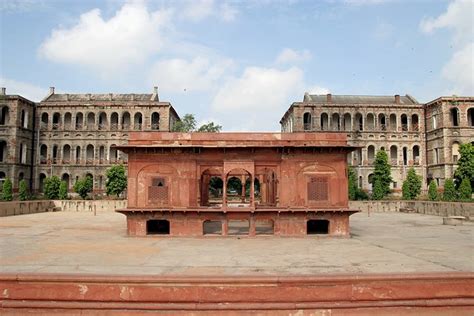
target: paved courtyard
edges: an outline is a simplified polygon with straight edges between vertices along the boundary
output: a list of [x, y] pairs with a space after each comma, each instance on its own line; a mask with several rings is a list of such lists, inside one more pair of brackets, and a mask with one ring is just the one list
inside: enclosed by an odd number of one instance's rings
[[125, 216], [112, 212], [101, 212], [95, 216], [91, 213], [57, 212], [7, 217], [0, 218], [0, 272], [72, 273], [192, 275], [289, 274], [425, 272], [474, 271], [474, 223], [467, 222], [460, 226], [443, 226], [441, 217], [416, 214], [392, 213], [361, 213], [351, 216], [352, 239], [329, 238], [308, 236], [307, 238], [257, 237], [221, 237], [186, 238], [152, 237], [139, 238], [126, 236]]

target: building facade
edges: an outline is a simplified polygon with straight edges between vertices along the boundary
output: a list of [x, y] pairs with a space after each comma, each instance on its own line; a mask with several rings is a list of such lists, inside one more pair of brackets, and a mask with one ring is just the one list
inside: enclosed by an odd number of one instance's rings
[[[336, 132], [345, 131], [351, 145], [361, 148], [348, 155], [348, 161], [356, 170], [360, 187], [368, 191], [372, 190], [371, 179], [374, 169], [373, 164], [377, 151], [383, 149], [387, 152], [392, 169], [392, 189], [400, 192], [402, 183], [409, 168], [414, 167], [418, 175], [422, 176], [425, 188], [431, 179], [436, 179], [442, 187], [446, 178], [452, 178], [454, 173], [455, 158], [445, 159], [446, 155], [454, 151], [453, 156], [457, 155], [457, 149], [461, 143], [472, 142], [474, 138], [474, 97], [443, 97], [422, 105], [414, 98], [408, 95], [382, 96], [332, 95], [310, 95], [306, 93], [302, 102], [296, 102], [291, 105], [280, 121], [282, 132]], [[437, 115], [438, 124], [433, 127], [432, 120], [433, 112]], [[439, 159], [434, 161], [437, 150]]]
[[44, 178], [55, 175], [67, 182], [70, 190], [77, 179], [87, 175], [93, 176], [94, 182], [94, 191], [99, 192], [105, 188], [105, 172], [112, 164], [127, 163], [127, 156], [114, 147], [127, 142], [129, 133], [133, 131], [169, 131], [179, 117], [169, 102], [160, 102], [156, 86], [152, 94], [56, 94], [54, 88], [50, 88], [50, 94], [37, 104], [15, 95], [7, 95], [4, 89], [0, 98], [2, 113], [0, 120], [0, 142], [3, 161], [0, 165], [0, 176], [12, 179], [14, 189], [18, 189], [18, 184], [21, 179], [30, 180], [30, 189], [42, 192]]

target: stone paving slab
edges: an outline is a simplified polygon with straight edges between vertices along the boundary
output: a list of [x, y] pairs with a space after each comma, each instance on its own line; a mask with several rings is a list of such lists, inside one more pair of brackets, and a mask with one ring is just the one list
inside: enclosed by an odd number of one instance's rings
[[0, 218], [0, 272], [19, 273], [27, 272], [38, 273], [70, 273], [164, 275], [293, 275], [339, 273], [392, 273], [474, 271], [474, 223], [466, 222], [461, 226], [444, 226], [441, 217], [417, 214], [389, 213], [361, 213], [351, 216], [352, 238], [329, 238], [308, 236], [308, 238], [260, 237], [233, 237], [174, 238], [166, 237], [127, 237], [125, 216], [112, 212], [99, 212], [96, 217], [91, 213], [55, 212]]

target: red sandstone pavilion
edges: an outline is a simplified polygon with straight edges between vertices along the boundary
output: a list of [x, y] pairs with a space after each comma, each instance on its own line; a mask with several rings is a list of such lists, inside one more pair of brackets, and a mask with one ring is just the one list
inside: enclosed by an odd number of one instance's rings
[[[126, 215], [128, 232], [130, 236], [161, 235], [179, 236], [258, 235], [299, 236], [326, 234], [345, 237], [350, 235], [349, 216], [358, 211], [348, 209], [347, 162], [347, 153], [353, 150], [347, 143], [345, 134], [339, 133], [199, 133], [138, 132], [130, 134], [129, 144], [117, 147], [128, 154], [128, 208], [116, 210]], [[236, 181], [241, 191], [234, 190]]]

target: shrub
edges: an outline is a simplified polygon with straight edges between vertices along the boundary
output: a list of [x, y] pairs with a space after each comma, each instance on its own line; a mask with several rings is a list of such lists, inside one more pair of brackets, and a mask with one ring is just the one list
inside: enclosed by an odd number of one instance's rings
[[472, 196], [472, 193], [471, 182], [469, 178], [465, 177], [462, 181], [459, 188], [459, 196], [461, 200], [470, 200]]
[[356, 194], [356, 200], [369, 200], [369, 196], [366, 191], [362, 190], [363, 189], [358, 188]]
[[458, 189], [462, 181], [466, 178], [470, 180], [471, 184], [471, 188], [474, 187], [474, 145], [470, 143], [464, 143], [466, 144], [461, 144], [459, 150], [460, 156], [457, 162], [458, 167], [456, 169], [454, 176], [456, 180], [456, 186]]
[[348, 172], [348, 190], [349, 200], [356, 200], [357, 198], [357, 194], [359, 189], [357, 185], [357, 177], [355, 172], [353, 168], [351, 167], [349, 167]]
[[2, 200], [7, 201], [12, 201], [13, 199], [12, 187], [12, 183], [10, 179], [8, 178], [6, 178], [3, 183], [2, 192]]
[[445, 201], [455, 201], [457, 197], [457, 194], [455, 188], [454, 183], [452, 179], [446, 179], [445, 182], [444, 186], [443, 199]]
[[379, 179], [376, 179], [373, 186], [372, 199], [375, 200], [379, 200], [383, 199], [386, 195], [385, 189], [382, 183]]
[[28, 190], [26, 182], [23, 178], [19, 183], [19, 199], [20, 201], [24, 201], [28, 199]]
[[67, 182], [65, 181], [61, 181], [59, 189], [59, 199], [64, 200], [68, 198], [68, 193]]
[[120, 164], [121, 165], [115, 165], [108, 169], [106, 173], [107, 178], [106, 183], [106, 195], [116, 195], [118, 198], [122, 192], [127, 188], [127, 178], [125, 173], [125, 169], [124, 165]]
[[383, 150], [377, 151], [377, 154], [374, 163], [374, 173], [372, 178], [373, 190], [372, 198], [378, 200], [382, 199], [390, 193], [390, 185], [392, 181], [391, 174], [391, 167], [388, 162], [388, 158], [387, 153]]
[[410, 168], [408, 172], [406, 180], [403, 183], [402, 190], [402, 194], [403, 198], [409, 200], [413, 200], [420, 194], [421, 190], [421, 177], [417, 175], [414, 169], [415, 168]]
[[438, 195], [436, 182], [433, 180], [430, 181], [428, 192], [428, 196], [430, 200], [434, 201], [438, 200]]
[[83, 199], [87, 199], [86, 198], [91, 191], [92, 193], [93, 185], [93, 181], [92, 177], [88, 176], [86, 176], [81, 179], [77, 180], [73, 187], [75, 192], [79, 194]]
[[57, 176], [51, 176], [53, 177], [46, 178], [44, 181], [44, 195], [49, 199], [58, 199], [59, 197], [59, 192], [61, 181]]

